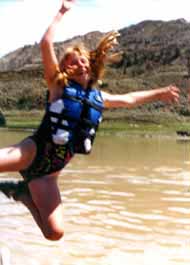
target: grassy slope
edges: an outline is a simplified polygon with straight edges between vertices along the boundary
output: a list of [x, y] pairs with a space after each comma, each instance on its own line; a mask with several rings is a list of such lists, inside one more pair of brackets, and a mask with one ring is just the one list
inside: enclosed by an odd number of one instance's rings
[[[188, 130], [190, 127], [190, 105], [187, 101], [187, 92], [188, 82], [184, 78], [184, 74], [183, 69], [175, 66], [169, 66], [160, 68], [148, 74], [144, 74], [133, 77], [130, 73], [130, 69], [126, 76], [122, 73], [121, 69], [116, 71], [114, 69], [108, 68], [105, 77], [103, 90], [113, 93], [126, 93], [130, 91], [146, 89], [167, 85], [174, 82], [176, 84], [181, 88], [181, 97], [179, 105], [165, 106], [159, 103], [148, 104], [142, 107], [132, 110], [123, 109], [106, 111], [104, 114], [105, 119], [102, 125], [101, 123], [101, 131], [112, 131], [120, 130], [130, 132], [146, 133], [147, 132], [170, 132], [174, 132], [177, 130]], [[46, 86], [43, 80], [43, 74], [41, 70], [30, 71], [12, 72], [0, 73], [0, 107], [5, 117], [8, 128], [36, 128], [40, 122], [43, 114], [45, 94], [46, 94]]]

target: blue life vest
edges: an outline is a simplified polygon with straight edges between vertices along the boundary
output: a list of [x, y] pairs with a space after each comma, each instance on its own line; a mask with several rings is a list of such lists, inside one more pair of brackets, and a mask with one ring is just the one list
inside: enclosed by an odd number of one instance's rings
[[85, 90], [78, 84], [73, 81], [70, 85], [65, 87], [61, 98], [49, 104], [47, 109], [49, 116], [51, 127], [51, 131], [52, 141], [56, 144], [60, 145], [64, 145], [70, 143], [73, 145], [74, 151], [75, 153], [79, 153], [86, 154], [90, 153], [91, 149], [99, 124], [102, 121], [103, 101], [100, 90], [89, 88]]

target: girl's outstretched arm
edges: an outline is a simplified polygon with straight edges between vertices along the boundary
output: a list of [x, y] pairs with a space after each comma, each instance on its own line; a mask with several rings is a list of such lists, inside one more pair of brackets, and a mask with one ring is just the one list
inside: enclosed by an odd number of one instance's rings
[[61, 7], [46, 31], [41, 40], [40, 45], [41, 49], [42, 61], [44, 66], [44, 70], [45, 78], [47, 82], [49, 90], [51, 88], [52, 88], [53, 81], [55, 77], [56, 73], [59, 69], [59, 65], [58, 60], [56, 56], [53, 44], [54, 36], [58, 25], [62, 19], [65, 13], [71, 8], [75, 1], [76, 0], [62, 0], [62, 4]]
[[177, 103], [179, 99], [179, 88], [171, 85], [163, 88], [154, 89], [150, 90], [133, 92], [125, 94], [120, 95], [118, 94], [113, 95], [105, 92], [102, 92], [103, 100], [104, 100], [104, 104], [106, 108], [122, 108], [120, 107], [132, 108], [148, 103], [155, 101], [161, 101], [167, 103]]

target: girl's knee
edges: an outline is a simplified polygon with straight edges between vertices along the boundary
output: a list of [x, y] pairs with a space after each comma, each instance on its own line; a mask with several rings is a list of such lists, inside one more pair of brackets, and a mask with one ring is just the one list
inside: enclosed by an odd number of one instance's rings
[[60, 228], [58, 229], [46, 229], [48, 230], [44, 231], [44, 235], [46, 239], [53, 241], [57, 241], [61, 239], [64, 235], [64, 230]]

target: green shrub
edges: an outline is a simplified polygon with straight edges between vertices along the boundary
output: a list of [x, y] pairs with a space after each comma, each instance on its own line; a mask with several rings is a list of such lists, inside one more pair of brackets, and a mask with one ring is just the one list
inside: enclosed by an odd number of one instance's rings
[[4, 127], [6, 124], [6, 120], [2, 112], [0, 110], [0, 127]]

